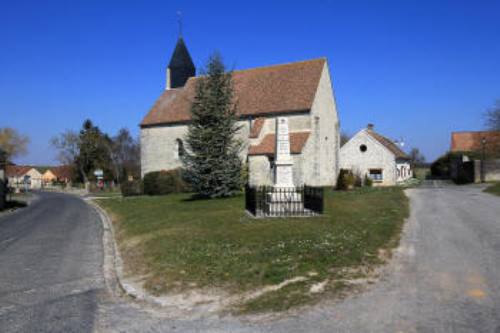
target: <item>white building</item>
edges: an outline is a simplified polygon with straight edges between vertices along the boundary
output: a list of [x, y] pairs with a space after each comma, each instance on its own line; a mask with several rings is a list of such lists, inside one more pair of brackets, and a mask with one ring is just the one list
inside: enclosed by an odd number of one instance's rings
[[355, 174], [363, 177], [366, 175], [372, 179], [375, 186], [391, 186], [405, 181], [412, 177], [412, 171], [409, 156], [402, 151], [396, 143], [389, 139], [377, 133], [373, 129], [373, 125], [369, 124], [368, 127], [360, 131], [349, 140], [340, 150], [340, 169], [350, 170]]
[[[293, 162], [293, 177], [295, 185], [330, 186], [335, 185], [338, 173], [339, 125], [333, 89], [328, 64], [325, 58], [306, 61], [234, 71], [233, 78], [235, 97], [238, 107], [240, 131], [238, 135], [245, 145], [240, 158], [249, 165], [249, 185], [271, 185], [273, 181], [273, 170], [275, 150], [275, 121], [278, 116], [288, 118], [290, 137], [290, 145]], [[197, 79], [193, 63], [182, 38], [179, 39], [167, 70], [167, 87], [141, 123], [141, 170], [142, 176], [151, 171], [176, 169], [182, 167], [180, 156], [184, 148], [184, 143], [191, 117], [190, 109], [194, 96]]]
[[17, 189], [40, 189], [42, 186], [42, 175], [37, 169], [30, 166], [7, 165], [5, 170], [6, 176], [8, 180], [8, 186]]

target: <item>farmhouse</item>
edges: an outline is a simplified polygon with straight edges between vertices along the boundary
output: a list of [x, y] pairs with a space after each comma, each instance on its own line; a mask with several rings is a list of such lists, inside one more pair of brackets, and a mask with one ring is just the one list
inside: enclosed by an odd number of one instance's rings
[[372, 124], [369, 124], [366, 128], [360, 131], [347, 142], [340, 150], [340, 169], [350, 170], [354, 173], [362, 177], [369, 176], [373, 181], [374, 185], [391, 186], [409, 179], [412, 175], [412, 172], [409, 157], [391, 140], [375, 132]]
[[[275, 155], [275, 123], [277, 117], [287, 117], [290, 131], [290, 148], [293, 158], [293, 177], [294, 185], [332, 186], [336, 183], [339, 159], [339, 123], [328, 63], [324, 57], [305, 61], [234, 71], [233, 82], [238, 110], [240, 130], [238, 136], [245, 145], [240, 158], [248, 165], [250, 185], [271, 185], [273, 181], [273, 171]], [[190, 108], [194, 99], [195, 89], [199, 77], [195, 77], [195, 67], [182, 37], [178, 41], [167, 69], [166, 89], [140, 124], [141, 130], [141, 176], [153, 171], [175, 169], [182, 166], [180, 157], [185, 148], [184, 142], [191, 118]]]
[[40, 189], [42, 186], [42, 174], [35, 168], [30, 166], [8, 165], [7, 164], [5, 172], [8, 179], [8, 186], [17, 189], [22, 189], [26, 188], [31, 189]]
[[451, 140], [450, 151], [455, 155], [450, 162], [450, 177], [459, 182], [471, 182], [500, 181], [500, 131], [462, 131], [451, 133]]

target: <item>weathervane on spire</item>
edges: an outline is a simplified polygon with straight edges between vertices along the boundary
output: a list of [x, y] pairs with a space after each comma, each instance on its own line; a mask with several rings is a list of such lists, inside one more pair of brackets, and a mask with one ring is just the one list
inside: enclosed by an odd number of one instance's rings
[[182, 13], [181, 11], [177, 11], [178, 22], [179, 28], [179, 37], [182, 37]]

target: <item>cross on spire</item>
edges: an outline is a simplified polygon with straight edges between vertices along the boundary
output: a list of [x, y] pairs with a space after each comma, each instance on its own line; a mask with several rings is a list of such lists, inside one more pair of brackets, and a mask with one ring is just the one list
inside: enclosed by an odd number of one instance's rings
[[179, 37], [182, 37], [182, 13], [181, 11], [177, 11], [178, 22], [179, 32]]

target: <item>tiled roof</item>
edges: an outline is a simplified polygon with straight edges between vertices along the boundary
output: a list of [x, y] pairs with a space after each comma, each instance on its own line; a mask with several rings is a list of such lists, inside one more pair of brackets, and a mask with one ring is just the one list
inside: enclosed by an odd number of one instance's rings
[[265, 118], [261, 117], [259, 117], [255, 119], [252, 125], [249, 136], [251, 138], [258, 138], [260, 134], [262, 128], [265, 122]]
[[5, 173], [7, 177], [19, 177], [25, 175], [28, 171], [32, 169], [32, 167], [28, 166], [11, 165], [7, 165], [5, 169]]
[[409, 156], [405, 153], [391, 140], [386, 137], [381, 135], [370, 129], [367, 129], [366, 132], [381, 144], [384, 146], [396, 156], [396, 158], [405, 159], [409, 159]]
[[[310, 111], [326, 59], [321, 58], [312, 60], [245, 70], [234, 71], [232, 75], [239, 116], [252, 116], [288, 112], [299, 112]], [[191, 77], [182, 88], [165, 91], [142, 121], [141, 126], [148, 126], [180, 122], [187, 122], [191, 120], [190, 108], [195, 95], [196, 82], [201, 77]]]
[[484, 137], [486, 141], [485, 146], [486, 149], [491, 148], [500, 147], [500, 131], [467, 131], [465, 132], [452, 132], [451, 137], [451, 151], [455, 152], [464, 151], [462, 152], [473, 151], [478, 151], [482, 149], [482, 140]]
[[[276, 143], [275, 134], [267, 134], [259, 145], [253, 145], [249, 147], [248, 155], [275, 155], [275, 147]], [[290, 154], [300, 154], [311, 132], [290, 132]]]
[[71, 179], [73, 175], [73, 167], [69, 165], [61, 165], [63, 166], [54, 167], [50, 168], [50, 169], [57, 179], [62, 180], [71, 180]]

